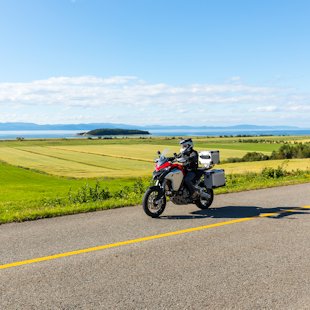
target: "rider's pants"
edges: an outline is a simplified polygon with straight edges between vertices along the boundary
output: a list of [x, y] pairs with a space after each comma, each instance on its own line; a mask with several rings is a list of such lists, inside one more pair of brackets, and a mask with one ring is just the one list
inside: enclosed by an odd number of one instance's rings
[[196, 176], [196, 173], [193, 171], [188, 171], [186, 174], [185, 179], [184, 177], [184, 182], [189, 190], [191, 196], [192, 194], [193, 196], [193, 194], [196, 190], [196, 189], [193, 183]]

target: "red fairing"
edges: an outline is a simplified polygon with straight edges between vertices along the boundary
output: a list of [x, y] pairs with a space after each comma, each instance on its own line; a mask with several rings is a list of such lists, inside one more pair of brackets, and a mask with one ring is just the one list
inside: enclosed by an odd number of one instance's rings
[[176, 163], [167, 162], [165, 163], [164, 164], [160, 166], [156, 165], [155, 168], [156, 171], [159, 171], [163, 169], [168, 168], [170, 167], [171, 169], [176, 168], [182, 171], [183, 175], [185, 175], [185, 173], [183, 165]]
[[167, 162], [162, 165], [158, 167], [156, 164], [155, 169], [157, 171], [159, 171], [168, 167], [172, 166], [171, 162]]
[[176, 168], [182, 171], [183, 175], [185, 175], [185, 173], [184, 168], [182, 164], [175, 163], [171, 165], [172, 168]]

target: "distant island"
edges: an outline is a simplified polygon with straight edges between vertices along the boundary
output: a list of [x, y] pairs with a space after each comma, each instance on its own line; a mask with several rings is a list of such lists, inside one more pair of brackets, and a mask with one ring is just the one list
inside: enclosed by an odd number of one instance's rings
[[114, 136], [120, 135], [124, 136], [125, 135], [149, 135], [151, 134], [147, 131], [134, 129], [116, 129], [104, 128], [102, 129], [97, 129], [86, 132], [80, 133], [77, 134], [80, 135], [84, 135], [101, 136], [115, 135]]

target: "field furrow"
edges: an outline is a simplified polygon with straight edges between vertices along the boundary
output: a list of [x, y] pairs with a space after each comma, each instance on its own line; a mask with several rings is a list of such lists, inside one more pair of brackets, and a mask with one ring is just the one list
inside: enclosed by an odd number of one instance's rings
[[[154, 160], [157, 156], [158, 149], [169, 156], [172, 156], [174, 152], [178, 153], [180, 148], [178, 145], [173, 146], [169, 145], [149, 145], [138, 144], [136, 145], [91, 145], [63, 146], [53, 146], [49, 148], [53, 149], [68, 150], [77, 152], [81, 153], [94, 154], [119, 158], [132, 159], [140, 161], [154, 162]], [[222, 160], [232, 157], [240, 157], [244, 156], [248, 152], [244, 150], [226, 149], [213, 145], [213, 149], [219, 150], [221, 155]], [[206, 150], [212, 148], [202, 147], [197, 147], [198, 151]], [[265, 152], [263, 153], [267, 154], [270, 152]]]
[[49, 174], [68, 177], [83, 178], [106, 177], [129, 177], [136, 176], [139, 174], [129, 170], [118, 170], [95, 166], [88, 165], [64, 159], [57, 158], [42, 154], [35, 154], [28, 151], [23, 150], [14, 148], [1, 148], [0, 156], [0, 160], [16, 166], [41, 171]]
[[108, 167], [99, 162], [95, 161], [91, 162], [91, 161], [86, 162], [82, 160], [81, 156], [77, 157], [79, 158], [73, 158], [67, 151], [66, 153], [62, 152], [53, 151], [53, 152], [49, 151], [49, 149], [45, 147], [34, 147], [32, 148], [17, 148], [15, 149], [19, 150], [37, 155], [42, 155], [53, 158], [64, 160], [71, 162], [79, 163], [84, 165], [96, 167], [105, 168], [111, 170], [121, 170], [121, 169], [111, 166], [113, 167]]

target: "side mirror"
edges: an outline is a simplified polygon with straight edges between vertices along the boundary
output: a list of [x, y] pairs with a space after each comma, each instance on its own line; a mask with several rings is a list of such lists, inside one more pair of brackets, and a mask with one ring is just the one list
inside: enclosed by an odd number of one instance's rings
[[161, 153], [158, 149], [157, 154], [160, 155], [161, 155]]

